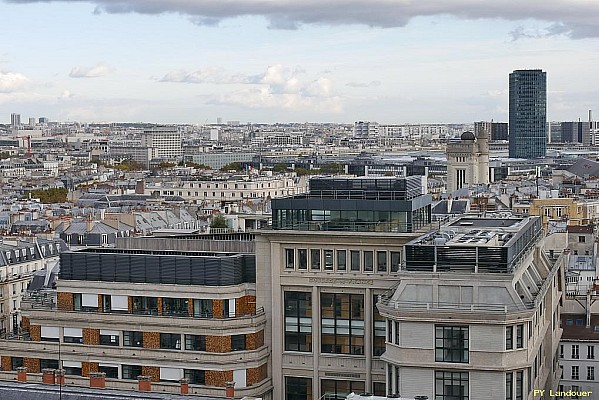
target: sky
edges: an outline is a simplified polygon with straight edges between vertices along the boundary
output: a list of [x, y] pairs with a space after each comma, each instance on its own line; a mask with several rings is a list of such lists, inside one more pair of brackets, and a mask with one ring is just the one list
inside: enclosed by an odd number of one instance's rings
[[508, 74], [515, 69], [542, 69], [547, 72], [548, 120], [586, 120], [591, 109], [599, 116], [599, 1], [593, 0], [293, 0], [0, 0], [0, 123], [10, 123], [10, 113], [21, 113], [21, 120], [44, 116], [53, 121], [178, 123], [200, 124], [234, 120], [244, 123], [376, 121], [380, 123], [466, 123], [482, 120], [508, 121]]

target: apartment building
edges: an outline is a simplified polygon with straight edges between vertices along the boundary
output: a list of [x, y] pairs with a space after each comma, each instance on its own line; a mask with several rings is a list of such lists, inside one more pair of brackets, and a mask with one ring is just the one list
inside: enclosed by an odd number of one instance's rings
[[386, 324], [386, 349], [380, 360], [387, 363], [387, 393], [400, 393], [406, 396], [425, 395], [432, 399], [534, 399], [534, 389], [557, 391], [559, 381], [558, 346], [562, 331], [559, 325], [566, 254], [551, 260], [543, 249], [544, 236], [540, 217], [494, 219], [463, 217], [406, 244], [404, 263], [395, 288], [379, 298], [378, 309]]
[[182, 157], [183, 153], [182, 146], [182, 134], [177, 126], [159, 126], [145, 129], [141, 137], [141, 146], [143, 147], [156, 149], [153, 157], [169, 159], [176, 159]]
[[5, 340], [0, 344], [1, 371], [10, 371], [23, 366], [31, 373], [38, 373], [45, 368], [63, 368], [69, 382], [86, 386], [85, 378], [96, 372], [106, 373], [106, 388], [131, 388], [139, 376], [148, 376], [156, 391], [173, 392], [179, 391], [179, 381], [184, 378], [189, 380], [189, 393], [223, 398], [227, 382], [234, 382], [237, 395], [270, 398], [272, 384], [268, 372], [269, 349], [264, 340], [266, 317], [264, 310], [256, 307], [255, 256], [248, 254], [158, 250], [90, 249], [61, 253], [61, 269], [55, 292], [33, 292], [23, 307], [23, 326], [30, 340]]
[[18, 334], [21, 326], [21, 302], [34, 272], [55, 264], [58, 260], [60, 252], [67, 249], [63, 241], [54, 241], [25, 237], [4, 237], [0, 243], [0, 334]]
[[276, 175], [271, 177], [243, 178], [204, 180], [183, 180], [175, 182], [147, 182], [144, 189], [144, 194], [152, 194], [157, 193], [163, 196], [181, 196], [187, 203], [200, 204], [206, 201], [225, 201], [229, 202], [244, 201], [261, 198], [274, 198], [297, 195], [306, 192], [308, 186], [306, 177], [295, 177], [288, 175]]
[[599, 352], [599, 315], [595, 314], [591, 315], [571, 313], [563, 313], [561, 320], [563, 331], [559, 349], [560, 367], [560, 378], [559, 391], [569, 391], [580, 392], [585, 391], [599, 394], [599, 354], [595, 355], [595, 351]]
[[392, 178], [336, 178], [315, 178], [310, 181], [310, 193], [286, 199], [273, 200], [273, 230], [256, 233], [257, 303], [266, 310], [268, 324], [265, 329], [266, 344], [272, 349], [273, 398], [291, 400], [345, 399], [350, 393], [371, 393], [382, 396], [386, 394], [386, 368], [381, 356], [385, 350], [385, 321], [376, 308], [377, 299], [396, 284], [401, 268], [404, 244], [420, 235], [414, 230], [425, 229], [430, 216], [430, 196], [423, 194], [421, 180]]

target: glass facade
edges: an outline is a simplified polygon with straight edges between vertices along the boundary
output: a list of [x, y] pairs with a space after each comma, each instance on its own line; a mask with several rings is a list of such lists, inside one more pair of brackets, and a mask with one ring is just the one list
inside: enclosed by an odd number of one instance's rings
[[358, 294], [321, 293], [321, 349], [322, 353], [364, 355], [364, 295]]
[[517, 70], [509, 75], [509, 158], [532, 158], [545, 157], [547, 142], [546, 119], [546, 105], [547, 101], [546, 88], [546, 73], [541, 70]]
[[311, 293], [287, 291], [284, 296], [285, 330], [285, 351], [291, 351], [312, 352], [312, 310]]

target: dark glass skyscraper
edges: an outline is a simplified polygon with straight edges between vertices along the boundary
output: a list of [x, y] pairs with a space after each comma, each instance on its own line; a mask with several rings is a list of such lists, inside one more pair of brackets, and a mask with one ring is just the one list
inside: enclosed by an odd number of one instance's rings
[[546, 125], [546, 72], [537, 69], [535, 70], [515, 70], [509, 76], [509, 156], [515, 158], [531, 158], [544, 157], [546, 153], [547, 138]]

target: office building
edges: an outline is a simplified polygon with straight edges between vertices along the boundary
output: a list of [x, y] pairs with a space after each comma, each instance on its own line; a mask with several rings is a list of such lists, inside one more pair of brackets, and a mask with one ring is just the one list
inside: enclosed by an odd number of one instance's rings
[[409, 397], [424, 395], [431, 399], [534, 399], [534, 389], [557, 390], [559, 380], [558, 347], [562, 331], [559, 325], [563, 286], [564, 254], [556, 259], [547, 257], [544, 248], [544, 235], [539, 217], [496, 219], [463, 217], [406, 244], [404, 262], [394, 288], [380, 298], [377, 309], [386, 322], [386, 348], [381, 360], [387, 363], [387, 393], [398, 393]]
[[154, 158], [171, 159], [177, 159], [182, 157], [182, 135], [177, 126], [159, 126], [145, 129], [142, 135], [141, 146], [146, 148], [150, 148], [154, 149], [152, 154]]
[[21, 121], [20, 114], [14, 113], [12, 113], [11, 116], [11, 125], [13, 128], [17, 128], [21, 126]]
[[534, 158], [545, 157], [547, 141], [546, 120], [547, 97], [546, 92], [546, 73], [538, 69], [533, 70], [515, 70], [509, 76], [509, 157], [514, 158]]
[[464, 132], [459, 139], [451, 139], [448, 143], [446, 148], [447, 162], [447, 193], [453, 193], [462, 188], [466, 188], [477, 185], [489, 183], [489, 141], [490, 123], [477, 123], [475, 126], [477, 130], [477, 136], [471, 132]]
[[272, 349], [273, 398], [291, 400], [345, 399], [351, 392], [385, 396], [385, 364], [380, 358], [385, 348], [385, 322], [376, 309], [377, 297], [396, 285], [402, 257], [402, 245], [420, 235], [412, 231], [429, 229], [425, 222], [430, 222], [430, 196], [423, 194], [423, 181], [418, 177], [403, 178], [323, 178], [311, 180], [309, 194], [273, 200], [273, 230], [256, 233], [257, 303], [266, 310], [268, 323], [265, 335], [267, 346]]
[[40, 373], [42, 369], [63, 367], [68, 381], [75, 385], [89, 386], [87, 377], [92, 373], [105, 373], [107, 388], [132, 388], [139, 376], [147, 376], [153, 389], [159, 392], [178, 393], [181, 379], [189, 380], [189, 393], [224, 398], [227, 382], [235, 382], [236, 395], [270, 398], [271, 382], [268, 372], [269, 348], [264, 344], [265, 310], [256, 307], [255, 258], [250, 254], [159, 250], [87, 249], [82, 251], [61, 253], [60, 279], [55, 281], [56, 289], [34, 290], [23, 307], [23, 329], [28, 340], [3, 340], [1, 346], [1, 371], [13, 371], [19, 367], [27, 367], [29, 373]]

